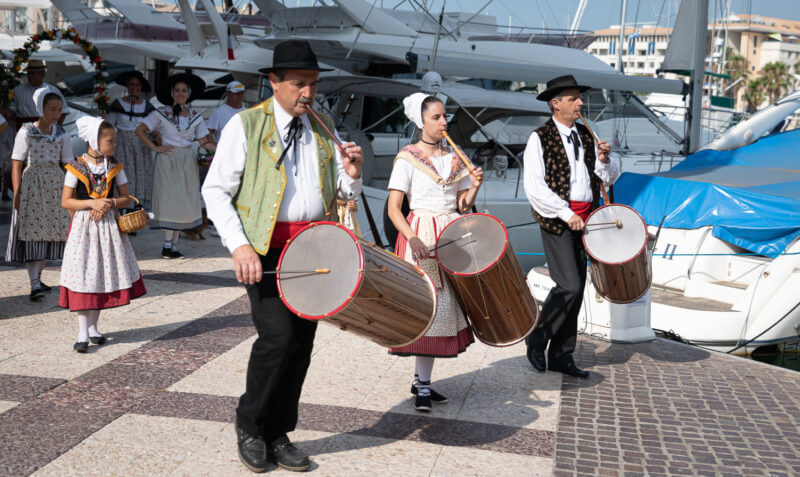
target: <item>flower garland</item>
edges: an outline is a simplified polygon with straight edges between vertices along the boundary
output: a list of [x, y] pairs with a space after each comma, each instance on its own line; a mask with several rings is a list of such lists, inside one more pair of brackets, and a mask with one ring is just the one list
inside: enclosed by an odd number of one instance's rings
[[43, 41], [56, 41], [67, 40], [79, 45], [95, 67], [95, 90], [94, 101], [100, 111], [104, 113], [110, 110], [110, 99], [106, 93], [106, 85], [108, 78], [105, 61], [103, 61], [99, 51], [92, 43], [80, 37], [74, 28], [65, 28], [46, 31], [31, 36], [22, 47], [14, 50], [14, 58], [9, 66], [0, 66], [0, 104], [4, 107], [8, 107], [14, 96], [14, 88], [21, 83], [21, 74], [22, 66], [28, 63], [31, 54], [39, 50], [39, 43]]

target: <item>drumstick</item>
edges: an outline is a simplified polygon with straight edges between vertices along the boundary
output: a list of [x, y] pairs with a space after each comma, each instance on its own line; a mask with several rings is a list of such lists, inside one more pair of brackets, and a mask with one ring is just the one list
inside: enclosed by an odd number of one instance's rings
[[318, 268], [320, 269], [308, 270], [294, 270], [290, 271], [284, 270], [272, 270], [263, 272], [264, 275], [273, 274], [300, 274], [304, 273], [311, 274], [325, 274], [330, 273], [330, 269], [326, 268]]
[[474, 168], [470, 162], [463, 154], [460, 150], [454, 143], [445, 130], [442, 130], [442, 134], [458, 156], [466, 166], [471, 174], [478, 180], [482, 180], [482, 176], [480, 176], [476, 173]]
[[[589, 124], [584, 118], [580, 112], [580, 110], [578, 110], [577, 114], [585, 126], [589, 131], [593, 138], [596, 143], [600, 141], [598, 136], [594, 132], [589, 125]], [[603, 198], [604, 204], [610, 204], [611, 202], [604, 186], [601, 182], [600, 187]]]
[[584, 226], [588, 227], [590, 226], [609, 225], [615, 225], [617, 229], [621, 229], [622, 227], [622, 223], [620, 219], [617, 219], [613, 222], [603, 222], [587, 224]]
[[464, 239], [469, 237], [473, 234], [470, 231], [469, 233], [462, 235], [461, 238], [456, 239], [446, 243], [429, 249], [429, 252], [432, 252], [436, 250]]
[[316, 120], [320, 125], [323, 129], [330, 137], [334, 142], [340, 151], [343, 157], [348, 157], [344, 149], [342, 142], [338, 138], [326, 125], [317, 112], [313, 109], [312, 104], [312, 98], [302, 97], [298, 99], [299, 103], [306, 105], [309, 112]]

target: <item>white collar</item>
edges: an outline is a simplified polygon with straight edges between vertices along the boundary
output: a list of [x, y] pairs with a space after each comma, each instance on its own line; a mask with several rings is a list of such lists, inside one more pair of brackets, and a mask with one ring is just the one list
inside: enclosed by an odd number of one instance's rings
[[577, 133], [578, 132], [576, 127], [574, 123], [571, 129], [570, 127], [569, 127], [565, 125], [560, 122], [553, 116], [552, 118], [554, 123], [555, 123], [560, 133], [564, 136], [570, 136], [573, 131]]
[[[282, 134], [287, 131], [293, 118], [290, 114], [283, 109], [277, 100], [273, 100], [273, 110], [275, 119], [276, 127]], [[307, 115], [303, 114], [300, 118], [304, 126], [304, 130], [308, 131], [311, 126], [307, 118]]]

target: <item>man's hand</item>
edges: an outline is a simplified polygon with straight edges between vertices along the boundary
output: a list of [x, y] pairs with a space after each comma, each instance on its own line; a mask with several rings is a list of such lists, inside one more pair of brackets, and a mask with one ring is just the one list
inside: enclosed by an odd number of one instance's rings
[[263, 272], [260, 258], [251, 245], [247, 244], [234, 249], [233, 256], [237, 281], [246, 285], [251, 285], [260, 282], [263, 276]]
[[354, 143], [352, 142], [347, 142], [342, 144], [343, 153], [343, 167], [346, 173], [353, 179], [357, 179], [361, 176], [361, 172], [363, 161], [362, 148]]
[[585, 224], [582, 218], [575, 213], [567, 222], [568, 227], [572, 230], [577, 231], [584, 230]]
[[608, 163], [610, 160], [609, 153], [610, 155], [610, 145], [606, 141], [598, 140], [597, 146], [598, 152], [598, 160], [604, 163]]

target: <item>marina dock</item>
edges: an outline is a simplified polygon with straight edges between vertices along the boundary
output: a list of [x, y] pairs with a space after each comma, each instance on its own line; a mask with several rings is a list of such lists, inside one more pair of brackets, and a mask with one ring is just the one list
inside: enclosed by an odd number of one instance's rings
[[[451, 399], [425, 415], [414, 410], [409, 387], [413, 373], [413, 359], [387, 355], [386, 349], [329, 325], [319, 324], [311, 365], [301, 399], [300, 422], [290, 438], [313, 457], [312, 475], [341, 476], [466, 476], [679, 475], [784, 476], [800, 475], [800, 373], [663, 340], [637, 344], [613, 344], [580, 336], [575, 360], [592, 375], [583, 380], [552, 372], [537, 374], [527, 361], [523, 344], [497, 349], [476, 342], [458, 359], [438, 359], [433, 372], [434, 387]], [[161, 233], [145, 229], [132, 239], [148, 292], [130, 305], [101, 313], [100, 329], [110, 341], [82, 356], [72, 350], [76, 332], [76, 316], [58, 307], [56, 289], [39, 303], [30, 302], [26, 269], [3, 262], [0, 271], [0, 476], [46, 475], [251, 475], [237, 457], [233, 419], [237, 400], [244, 388], [248, 355], [255, 335], [244, 290], [235, 280], [229, 254], [207, 230], [205, 241], [181, 240], [185, 260], [160, 259]], [[3, 202], [0, 211], [0, 243], [7, 241], [10, 202]], [[59, 281], [59, 269], [51, 263], [42, 280], [54, 287]]]

